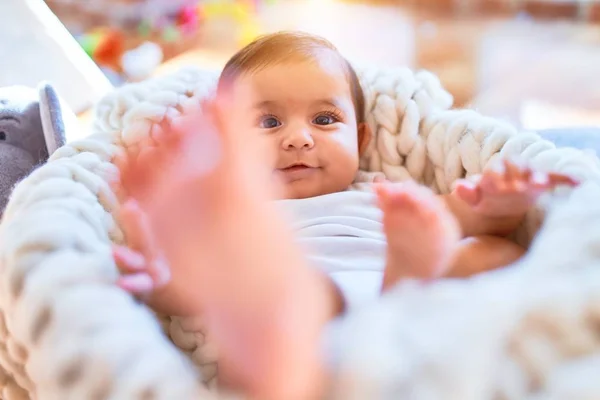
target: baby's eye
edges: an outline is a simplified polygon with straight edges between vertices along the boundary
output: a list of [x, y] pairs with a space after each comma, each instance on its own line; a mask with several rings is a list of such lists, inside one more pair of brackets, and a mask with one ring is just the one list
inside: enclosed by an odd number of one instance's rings
[[260, 127], [264, 129], [273, 129], [278, 127], [282, 124], [281, 123], [278, 119], [272, 116], [267, 116], [263, 118], [262, 118], [260, 122]]
[[336, 118], [330, 115], [323, 114], [316, 117], [313, 121], [314, 124], [319, 125], [329, 125], [334, 123], [338, 121], [337, 120]]

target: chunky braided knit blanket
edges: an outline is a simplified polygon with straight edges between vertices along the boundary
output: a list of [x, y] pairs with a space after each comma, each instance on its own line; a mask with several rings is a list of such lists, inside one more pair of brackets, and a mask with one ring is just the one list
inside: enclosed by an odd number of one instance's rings
[[[571, 149], [559, 149], [535, 134], [519, 132], [509, 125], [467, 110], [450, 110], [452, 99], [431, 73], [357, 66], [367, 97], [367, 115], [376, 135], [360, 164], [366, 171], [382, 171], [392, 180], [414, 179], [441, 193], [449, 191], [455, 179], [479, 173], [498, 156], [518, 154], [540, 169], [566, 172], [586, 182], [579, 189], [553, 192], [540, 201], [514, 239], [530, 247], [528, 255], [518, 265], [467, 280], [445, 281], [425, 286], [413, 283], [401, 285], [372, 307], [347, 316], [332, 327], [328, 338], [337, 370], [330, 396], [341, 399], [592, 399], [600, 396], [600, 231], [594, 219], [600, 217], [600, 164], [596, 156]], [[217, 372], [218, 354], [200, 321], [156, 315], [112, 284], [118, 273], [110, 255], [110, 244], [126, 241], [114, 217], [123, 198], [108, 183], [119, 179], [111, 158], [127, 147], [153, 146], [153, 135], [167, 122], [213, 90], [217, 74], [189, 68], [179, 73], [118, 89], [98, 104], [92, 135], [59, 149], [47, 164], [36, 170], [16, 187], [0, 225], [0, 399], [78, 400], [85, 399], [210, 399]]]

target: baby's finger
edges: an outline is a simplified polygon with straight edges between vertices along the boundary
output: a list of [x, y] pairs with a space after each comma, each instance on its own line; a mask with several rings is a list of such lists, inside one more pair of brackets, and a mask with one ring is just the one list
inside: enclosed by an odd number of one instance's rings
[[127, 275], [122, 277], [117, 280], [117, 285], [128, 292], [137, 295], [142, 295], [147, 294], [151, 292], [156, 289], [154, 282], [152, 278], [149, 274], [143, 273], [136, 273], [138, 274]]
[[504, 182], [509, 183], [519, 179], [521, 175], [520, 170], [516, 163], [515, 163], [510, 160], [506, 159], [503, 161], [504, 167]]
[[563, 174], [555, 173], [549, 173], [548, 175], [548, 179], [551, 185], [554, 186], [561, 185], [576, 186], [580, 183], [577, 179], [567, 176]]
[[510, 189], [521, 191], [526, 190], [527, 186], [531, 177], [532, 172], [530, 168], [526, 164], [526, 163], [519, 159], [513, 159], [507, 160], [505, 164], [507, 173], [507, 181], [512, 183], [512, 185], [508, 185]]
[[454, 189], [458, 197], [468, 204], [474, 206], [481, 201], [481, 191], [477, 184], [467, 180], [461, 180], [457, 182]]
[[119, 246], [115, 245], [112, 250], [113, 258], [121, 272], [126, 273], [136, 273], [147, 269], [147, 264], [146, 260], [143, 255], [127, 247], [123, 246]]

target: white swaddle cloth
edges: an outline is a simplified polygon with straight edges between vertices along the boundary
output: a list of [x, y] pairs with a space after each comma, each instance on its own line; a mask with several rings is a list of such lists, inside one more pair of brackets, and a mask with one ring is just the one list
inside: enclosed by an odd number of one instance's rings
[[306, 248], [309, 261], [316, 267], [328, 274], [341, 290], [348, 308], [367, 303], [379, 296], [386, 256], [386, 243], [381, 220], [382, 214], [376, 203], [376, 198], [372, 190], [349, 190], [311, 198], [279, 201], [285, 211], [291, 215], [294, 229], [300, 244]]

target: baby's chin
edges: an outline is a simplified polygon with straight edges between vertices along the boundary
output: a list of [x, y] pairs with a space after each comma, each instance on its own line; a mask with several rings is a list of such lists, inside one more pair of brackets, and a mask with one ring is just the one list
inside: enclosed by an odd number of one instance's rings
[[315, 197], [329, 194], [344, 191], [350, 186], [351, 182], [347, 184], [341, 184], [328, 185], [321, 182], [316, 182], [313, 180], [305, 179], [307, 180], [299, 180], [287, 183], [284, 184], [283, 191], [284, 199], [302, 199]]

